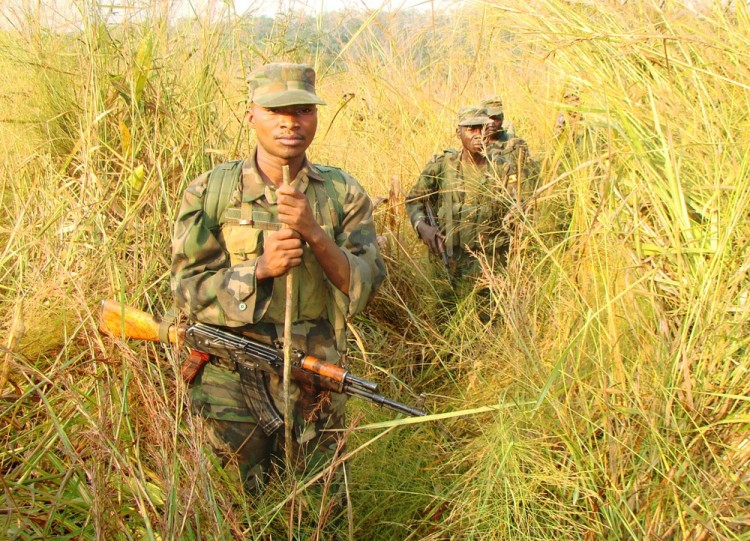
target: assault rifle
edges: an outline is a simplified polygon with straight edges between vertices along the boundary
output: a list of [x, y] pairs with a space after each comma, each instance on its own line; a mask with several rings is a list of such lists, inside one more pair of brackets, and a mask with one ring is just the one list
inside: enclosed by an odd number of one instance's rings
[[[250, 394], [258, 398], [248, 402], [264, 431], [269, 435], [283, 425], [283, 419], [273, 404], [263, 376], [263, 372], [283, 375], [283, 345], [267, 345], [217, 327], [201, 323], [192, 323], [184, 325], [171, 324], [158, 321], [150, 314], [112, 300], [104, 300], [101, 305], [99, 327], [103, 333], [114, 336], [168, 343], [184, 343], [195, 352], [201, 353], [202, 362], [206, 363], [211, 355], [233, 363], [241, 378], [243, 386], [248, 386]], [[377, 384], [366, 379], [355, 376], [343, 368], [306, 354], [299, 350], [292, 350], [292, 365], [291, 381], [321, 391], [331, 391], [359, 397], [393, 410], [413, 416], [424, 416], [425, 411], [391, 400], [377, 393]]]
[[[424, 206], [428, 225], [435, 228], [439, 230], [439, 226], [436, 219], [434, 212], [431, 205], [429, 201], [425, 200]], [[442, 261], [444, 269], [448, 272], [449, 268], [449, 264], [448, 259], [446, 252], [445, 245], [438, 239], [436, 240], [438, 248]]]

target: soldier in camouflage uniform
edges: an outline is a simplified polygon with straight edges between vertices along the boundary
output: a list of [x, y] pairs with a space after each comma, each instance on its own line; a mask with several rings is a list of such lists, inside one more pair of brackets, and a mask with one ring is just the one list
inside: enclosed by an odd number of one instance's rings
[[[566, 91], [563, 97], [563, 103], [570, 108], [565, 111], [559, 111], [558, 114], [555, 125], [554, 132], [555, 137], [558, 138], [562, 136], [568, 127], [570, 125], [575, 127], [582, 118], [579, 108], [580, 104], [580, 97], [576, 91]], [[570, 130], [573, 131], [574, 127]]]
[[[479, 271], [479, 263], [470, 251], [482, 250], [491, 262], [504, 263], [508, 246], [508, 236], [502, 229], [502, 221], [511, 201], [512, 187], [507, 184], [509, 164], [504, 156], [495, 153], [490, 160], [486, 154], [486, 130], [491, 122], [484, 108], [470, 106], [460, 109], [456, 132], [462, 144], [461, 151], [449, 149], [431, 158], [405, 200], [406, 211], [416, 232], [434, 255], [438, 255], [442, 246], [448, 256], [451, 278], [454, 286], [459, 285], [468, 278], [475, 277]], [[425, 202], [429, 202], [436, 215], [438, 228], [428, 224]]]
[[579, 158], [581, 162], [589, 160], [606, 152], [607, 142], [604, 134], [582, 116], [580, 94], [578, 90], [567, 90], [563, 97], [564, 110], [559, 112], [555, 125], [554, 133], [557, 144], [564, 147], [567, 154], [569, 170], [576, 168], [579, 164], [570, 160], [574, 157]]
[[[370, 198], [357, 181], [337, 168], [310, 163], [305, 155], [317, 129], [317, 105], [325, 105], [315, 92], [315, 72], [309, 65], [277, 63], [260, 67], [249, 76], [250, 104], [245, 118], [256, 133], [257, 147], [246, 160], [223, 164], [195, 179], [186, 189], [174, 229], [171, 277], [176, 305], [192, 320], [224, 327], [269, 344], [283, 339], [287, 272], [294, 273], [293, 347], [337, 365], [345, 361], [347, 319], [362, 311], [386, 273], [378, 251]], [[213, 358], [198, 374], [190, 389], [191, 407], [206, 419], [214, 448], [221, 457], [236, 459], [248, 490], [261, 489], [270, 466], [284, 453], [284, 429], [266, 434], [246, 404], [259, 398], [248, 391], [232, 363]], [[294, 411], [293, 450], [296, 471], [305, 474], [318, 470], [333, 456], [339, 436], [322, 430], [343, 428], [346, 395], [316, 392], [290, 385]], [[264, 373], [265, 382], [279, 412], [284, 412], [283, 386], [279, 378]], [[289, 165], [291, 185], [283, 185], [282, 166]]]
[[540, 169], [538, 163], [530, 157], [528, 146], [525, 140], [517, 136], [511, 124], [506, 125], [504, 116], [502, 99], [498, 96], [487, 96], [480, 101], [479, 107], [485, 108], [491, 121], [487, 128], [487, 154], [492, 160], [492, 156], [498, 154], [505, 157], [511, 165], [512, 171], [511, 175], [517, 174], [519, 167], [526, 184], [535, 183]]
[[502, 98], [499, 96], [487, 96], [479, 102], [478, 107], [483, 108], [487, 111], [487, 115], [491, 121], [487, 128], [487, 140], [490, 145], [495, 144], [499, 146], [515, 138], [515, 131], [511, 123], [505, 123]]
[[[580, 88], [568, 88], [562, 99], [563, 108], [558, 114], [554, 129], [555, 138], [547, 159], [551, 178], [560, 178], [565, 177], [565, 181], [556, 185], [555, 194], [560, 197], [556, 200], [549, 200], [547, 214], [555, 217], [547, 226], [561, 232], [568, 230], [574, 221], [573, 210], [577, 207], [573, 203], [579, 190], [570, 182], [575, 178], [589, 178], [594, 187], [595, 196], [591, 204], [599, 205], [598, 199], [607, 197], [609, 183], [608, 179], [612, 178], [612, 170], [609, 165], [610, 146], [608, 142], [607, 126], [591, 121], [582, 114]], [[577, 227], [585, 227], [584, 223]], [[574, 171], [574, 177], [569, 176]]]

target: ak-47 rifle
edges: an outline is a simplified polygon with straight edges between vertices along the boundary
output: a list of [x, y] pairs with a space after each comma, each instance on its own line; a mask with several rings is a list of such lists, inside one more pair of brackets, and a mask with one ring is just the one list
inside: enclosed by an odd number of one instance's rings
[[[434, 212], [431, 205], [429, 201], [425, 200], [424, 206], [428, 225], [435, 228], [439, 230], [439, 226], [436, 219]], [[446, 250], [444, 244], [437, 240], [437, 244], [440, 254], [443, 266], [445, 271], [448, 272], [449, 270], [449, 264], [447, 255]]]
[[[280, 352], [284, 347], [267, 345], [217, 327], [201, 323], [192, 323], [184, 325], [173, 324], [165, 326], [150, 314], [112, 300], [104, 300], [101, 305], [99, 327], [100, 331], [111, 336], [171, 343], [183, 343], [195, 352], [202, 352], [205, 363], [211, 355], [219, 357], [234, 364], [244, 384], [251, 387], [250, 392], [260, 399], [249, 402], [264, 431], [269, 435], [284, 424], [283, 419], [273, 404], [263, 377], [263, 372], [283, 375], [284, 358]], [[389, 399], [376, 393], [378, 384], [356, 376], [343, 368], [306, 354], [299, 350], [292, 350], [291, 381], [323, 391], [331, 391], [359, 397], [393, 410], [413, 416], [424, 416], [424, 411]]]

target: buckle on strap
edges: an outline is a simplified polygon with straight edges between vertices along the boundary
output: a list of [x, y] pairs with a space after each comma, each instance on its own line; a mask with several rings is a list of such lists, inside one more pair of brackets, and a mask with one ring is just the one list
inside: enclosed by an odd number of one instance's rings
[[172, 327], [176, 324], [177, 320], [177, 315], [173, 309], [168, 309], [164, 314], [159, 324], [158, 331], [158, 337], [160, 342], [168, 344], [170, 343], [169, 337], [169, 332]]

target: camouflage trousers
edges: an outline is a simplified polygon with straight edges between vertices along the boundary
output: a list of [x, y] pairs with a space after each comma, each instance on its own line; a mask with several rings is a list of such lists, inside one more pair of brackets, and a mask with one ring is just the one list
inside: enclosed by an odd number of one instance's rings
[[[451, 274], [454, 286], [463, 283], [473, 283], [482, 275], [482, 265], [479, 260], [472, 252], [460, 247], [455, 247], [453, 251], [453, 257], [450, 263]], [[479, 257], [488, 265], [493, 269], [504, 267], [507, 261], [508, 243], [500, 243], [492, 249], [482, 251], [480, 247], [476, 247], [473, 251], [479, 253]]]
[[[236, 464], [246, 490], [251, 493], [262, 491], [273, 468], [283, 463], [285, 452], [284, 426], [269, 435], [262, 430], [252, 411], [248, 408], [246, 400], [250, 399], [243, 390], [239, 374], [220, 360], [204, 365], [190, 388], [191, 410], [205, 419], [211, 445], [224, 464]], [[292, 384], [290, 389], [293, 405], [293, 432], [292, 453], [295, 472], [302, 479], [320, 471], [329, 464], [340, 446], [340, 432], [330, 431], [344, 427], [346, 395], [325, 392], [321, 393]], [[276, 375], [264, 374], [267, 387], [277, 410], [284, 412], [282, 383]]]
[[[482, 264], [472, 252], [455, 246], [452, 255], [447, 272], [439, 258], [431, 256], [432, 263], [430, 273], [440, 301], [440, 305], [446, 310], [446, 318], [455, 313], [459, 304], [463, 304], [468, 300], [476, 303], [476, 312], [482, 322], [487, 324], [492, 318], [491, 314], [496, 311], [491, 304], [492, 299], [490, 290], [481, 283], [483, 272]], [[507, 261], [508, 244], [499, 246], [490, 253], [479, 254], [490, 267], [490, 272], [496, 273], [501, 272]]]

